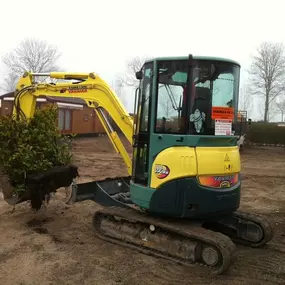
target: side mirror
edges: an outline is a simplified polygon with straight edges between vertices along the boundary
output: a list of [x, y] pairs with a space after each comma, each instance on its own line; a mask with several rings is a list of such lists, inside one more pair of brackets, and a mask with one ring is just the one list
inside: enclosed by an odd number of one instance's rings
[[143, 76], [143, 74], [141, 70], [139, 71], [137, 71], [135, 75], [136, 75], [136, 79], [141, 80], [142, 80]]
[[252, 121], [249, 117], [248, 122], [248, 126], [251, 126]]

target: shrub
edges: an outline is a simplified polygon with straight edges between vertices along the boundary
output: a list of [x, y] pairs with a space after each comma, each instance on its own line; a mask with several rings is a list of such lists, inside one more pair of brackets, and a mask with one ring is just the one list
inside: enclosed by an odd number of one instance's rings
[[0, 166], [3, 172], [7, 175], [14, 190], [14, 194], [20, 196], [26, 191], [25, 182], [26, 175], [43, 171], [51, 168], [55, 166], [68, 165], [72, 159], [72, 155], [70, 151], [70, 146], [71, 140], [60, 134], [57, 127], [57, 121], [58, 111], [57, 106], [51, 105], [35, 111], [35, 115], [32, 119], [19, 121], [12, 117], [0, 117]]

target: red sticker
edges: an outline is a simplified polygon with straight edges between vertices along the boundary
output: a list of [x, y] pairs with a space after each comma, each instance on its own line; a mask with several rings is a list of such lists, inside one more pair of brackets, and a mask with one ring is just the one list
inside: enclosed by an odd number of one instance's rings
[[234, 108], [224, 107], [212, 107], [212, 119], [220, 119], [233, 120], [234, 118]]

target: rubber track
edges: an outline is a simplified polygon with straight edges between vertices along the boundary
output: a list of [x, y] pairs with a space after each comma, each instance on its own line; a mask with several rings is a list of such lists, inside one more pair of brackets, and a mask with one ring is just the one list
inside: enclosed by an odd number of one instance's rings
[[[188, 222], [179, 221], [172, 222], [168, 220], [164, 221], [161, 219], [148, 216], [144, 213], [133, 209], [128, 209], [117, 207], [109, 207], [96, 211], [93, 217], [93, 224], [96, 236], [103, 240], [139, 251], [145, 254], [169, 260], [179, 264], [188, 265], [198, 264], [204, 267], [208, 267], [213, 275], [217, 275], [226, 271], [233, 261], [235, 249], [236, 249], [235, 245], [230, 238], [220, 233], [205, 229], [196, 225], [192, 225]], [[204, 263], [197, 262], [193, 263], [192, 261], [169, 255], [167, 253], [161, 252], [143, 245], [120, 240], [115, 237], [113, 238], [106, 236], [100, 228], [100, 224], [102, 215], [112, 216], [121, 218], [132, 223], [141, 222], [150, 225], [154, 225], [164, 230], [176, 233], [192, 240], [196, 240], [216, 247], [219, 251], [219, 253], [222, 257], [222, 262], [213, 267], [209, 266]]]
[[267, 243], [272, 239], [274, 234], [273, 227], [268, 220], [268, 219], [260, 215], [238, 211], [232, 212], [232, 216], [240, 218], [249, 221], [251, 221], [257, 224], [262, 228], [263, 232], [263, 239], [260, 241], [256, 243], [250, 242], [251, 241], [242, 240], [237, 237], [238, 238], [231, 238], [234, 242], [239, 244], [256, 248], [261, 247]]

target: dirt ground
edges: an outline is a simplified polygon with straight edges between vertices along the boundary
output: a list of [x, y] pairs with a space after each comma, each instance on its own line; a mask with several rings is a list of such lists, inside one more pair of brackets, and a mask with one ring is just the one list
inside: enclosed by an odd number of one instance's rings
[[[185, 267], [166, 261], [147, 256], [100, 240], [94, 237], [91, 221], [94, 210], [99, 206], [90, 201], [82, 202], [70, 206], [66, 205], [64, 199], [65, 195], [64, 191], [60, 191], [52, 199], [47, 209], [34, 214], [26, 203], [18, 205], [15, 212], [11, 215], [11, 207], [0, 196], [0, 284], [7, 285], [57, 284], [64, 285], [86, 284], [91, 285], [135, 284], [178, 285], [191, 284], [195, 285], [204, 284], [229, 284], [233, 285], [252, 284], [285, 284], [285, 168], [285, 150], [280, 148], [271, 149], [247, 149], [242, 153], [243, 171], [243, 185], [241, 209], [266, 214], [276, 225], [276, 231], [274, 239], [262, 249], [254, 249], [237, 246], [237, 259], [227, 273], [221, 276], [213, 277], [208, 275], [206, 270], [197, 266]], [[125, 167], [120, 157], [114, 151], [110, 150], [111, 146], [106, 137], [79, 139], [74, 144], [75, 163], [79, 166], [81, 177], [79, 182], [89, 181], [100, 178], [127, 175]]]

